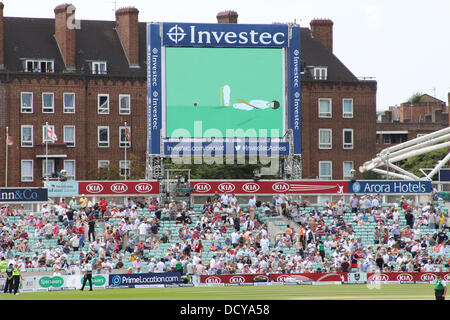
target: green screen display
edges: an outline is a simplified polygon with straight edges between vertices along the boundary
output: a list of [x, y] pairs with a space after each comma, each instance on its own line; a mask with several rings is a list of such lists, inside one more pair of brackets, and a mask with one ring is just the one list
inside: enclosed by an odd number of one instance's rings
[[283, 49], [229, 48], [179, 48], [167, 47], [165, 52], [166, 68], [166, 138], [183, 137], [197, 138], [218, 137], [228, 138], [257, 137], [283, 137], [284, 87], [284, 64]]

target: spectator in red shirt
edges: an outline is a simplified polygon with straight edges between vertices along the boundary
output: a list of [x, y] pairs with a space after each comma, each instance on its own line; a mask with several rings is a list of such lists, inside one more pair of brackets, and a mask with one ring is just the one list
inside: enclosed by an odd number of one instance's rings
[[84, 227], [82, 224], [77, 230], [80, 236], [79, 243], [79, 247], [80, 249], [83, 248], [84, 244], [85, 236], [85, 232]]
[[100, 210], [101, 214], [102, 219], [104, 215], [107, 210], [107, 201], [102, 197], [99, 202], [99, 203]]
[[194, 251], [196, 253], [201, 253], [204, 249], [203, 245], [201, 240], [200, 240], [195, 244]]

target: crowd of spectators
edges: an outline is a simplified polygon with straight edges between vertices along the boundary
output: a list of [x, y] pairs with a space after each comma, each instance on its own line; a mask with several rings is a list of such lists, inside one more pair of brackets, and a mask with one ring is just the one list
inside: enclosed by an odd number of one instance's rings
[[[23, 273], [30, 268], [51, 267], [54, 275], [81, 273], [84, 261], [91, 260], [94, 273], [130, 273], [179, 271], [196, 283], [200, 274], [341, 272], [408, 271], [441, 271], [442, 267], [449, 268], [447, 254], [450, 247], [447, 234], [450, 224], [449, 216], [433, 205], [433, 200], [425, 204], [404, 197], [397, 203], [384, 204], [381, 195], [351, 196], [349, 200], [327, 201], [319, 205], [312, 205], [306, 200], [301, 202], [293, 201], [284, 195], [276, 195], [269, 201], [262, 201], [253, 196], [242, 206], [233, 194], [224, 194], [206, 199], [199, 213], [183, 201], [160, 204], [157, 199], [129, 199], [122, 205], [108, 202], [103, 198], [96, 203], [84, 196], [43, 206], [39, 214], [28, 212], [21, 206], [6, 206], [0, 209], [0, 258], [19, 265]], [[287, 217], [289, 223], [273, 242], [267, 226], [260, 217]], [[355, 226], [373, 225], [373, 243], [368, 244], [360, 239], [355, 232]], [[169, 244], [162, 257], [157, 259], [146, 256], [145, 252], [159, 249], [164, 244]], [[161, 225], [167, 221], [177, 223], [178, 232], [160, 232]], [[31, 241], [26, 227], [32, 227], [36, 241]], [[55, 239], [57, 246], [46, 246], [44, 239]], [[18, 223], [8, 222], [12, 216], [18, 217]], [[433, 232], [422, 233], [424, 226]], [[406, 225], [400, 224], [404, 217]], [[99, 234], [99, 223], [103, 226]], [[75, 251], [77, 259], [72, 259]]]

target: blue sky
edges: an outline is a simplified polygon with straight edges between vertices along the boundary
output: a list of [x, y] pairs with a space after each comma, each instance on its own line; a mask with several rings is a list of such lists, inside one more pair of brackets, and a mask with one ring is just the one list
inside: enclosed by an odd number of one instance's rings
[[62, 3], [72, 3], [76, 8], [75, 17], [79, 19], [104, 20], [115, 20], [114, 8], [133, 6], [139, 9], [139, 22], [193, 22], [216, 23], [216, 13], [226, 10], [238, 11], [240, 23], [298, 22], [302, 27], [309, 27], [309, 22], [315, 18], [328, 18], [334, 21], [334, 53], [357, 77], [374, 77], [378, 84], [377, 101], [377, 111], [385, 110], [390, 106], [402, 103], [416, 92], [428, 93], [448, 103], [447, 95], [450, 90], [450, 1], [440, 0], [390, 0], [280, 0], [272, 1], [250, 0], [150, 0], [83, 0], [63, 1], [45, 0], [41, 1], [29, 0], [4, 0], [4, 16], [54, 18], [53, 8]]

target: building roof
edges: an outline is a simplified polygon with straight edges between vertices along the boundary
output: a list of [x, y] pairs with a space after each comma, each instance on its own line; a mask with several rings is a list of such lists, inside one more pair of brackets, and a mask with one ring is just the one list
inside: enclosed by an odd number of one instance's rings
[[[80, 29], [76, 30], [76, 72], [83, 72], [87, 67], [86, 61], [107, 61], [108, 75], [135, 76], [146, 77], [146, 23], [139, 23], [139, 40], [140, 44], [139, 61], [140, 68], [130, 68], [124, 51], [115, 28], [115, 21], [80, 20]], [[32, 59], [47, 59], [54, 60], [54, 72], [59, 73], [65, 71], [64, 63], [55, 38], [54, 19], [4, 17], [4, 35], [5, 69], [11, 72], [18, 72], [22, 71], [21, 59], [27, 58]]]
[[[146, 23], [139, 22], [139, 68], [130, 68], [125, 54], [115, 28], [115, 21], [80, 20], [81, 28], [76, 30], [76, 73], [83, 73], [88, 67], [87, 62], [92, 60], [107, 61], [108, 75], [146, 77]], [[21, 59], [28, 58], [44, 58], [54, 60], [54, 70], [56, 74], [64, 71], [64, 63], [55, 38], [55, 20], [43, 18], [28, 18], [4, 17], [4, 35], [5, 69], [11, 72], [18, 72], [22, 71]], [[354, 74], [318, 39], [313, 37], [309, 28], [301, 28], [301, 53], [304, 66], [327, 66], [327, 81], [358, 81]], [[313, 80], [311, 72], [304, 72], [303, 81]]]
[[[358, 81], [357, 77], [318, 39], [313, 37], [310, 28], [301, 28], [301, 51], [303, 62], [305, 66], [327, 66], [327, 75], [329, 81]], [[311, 73], [306, 72], [303, 77], [304, 80], [313, 80]]]

